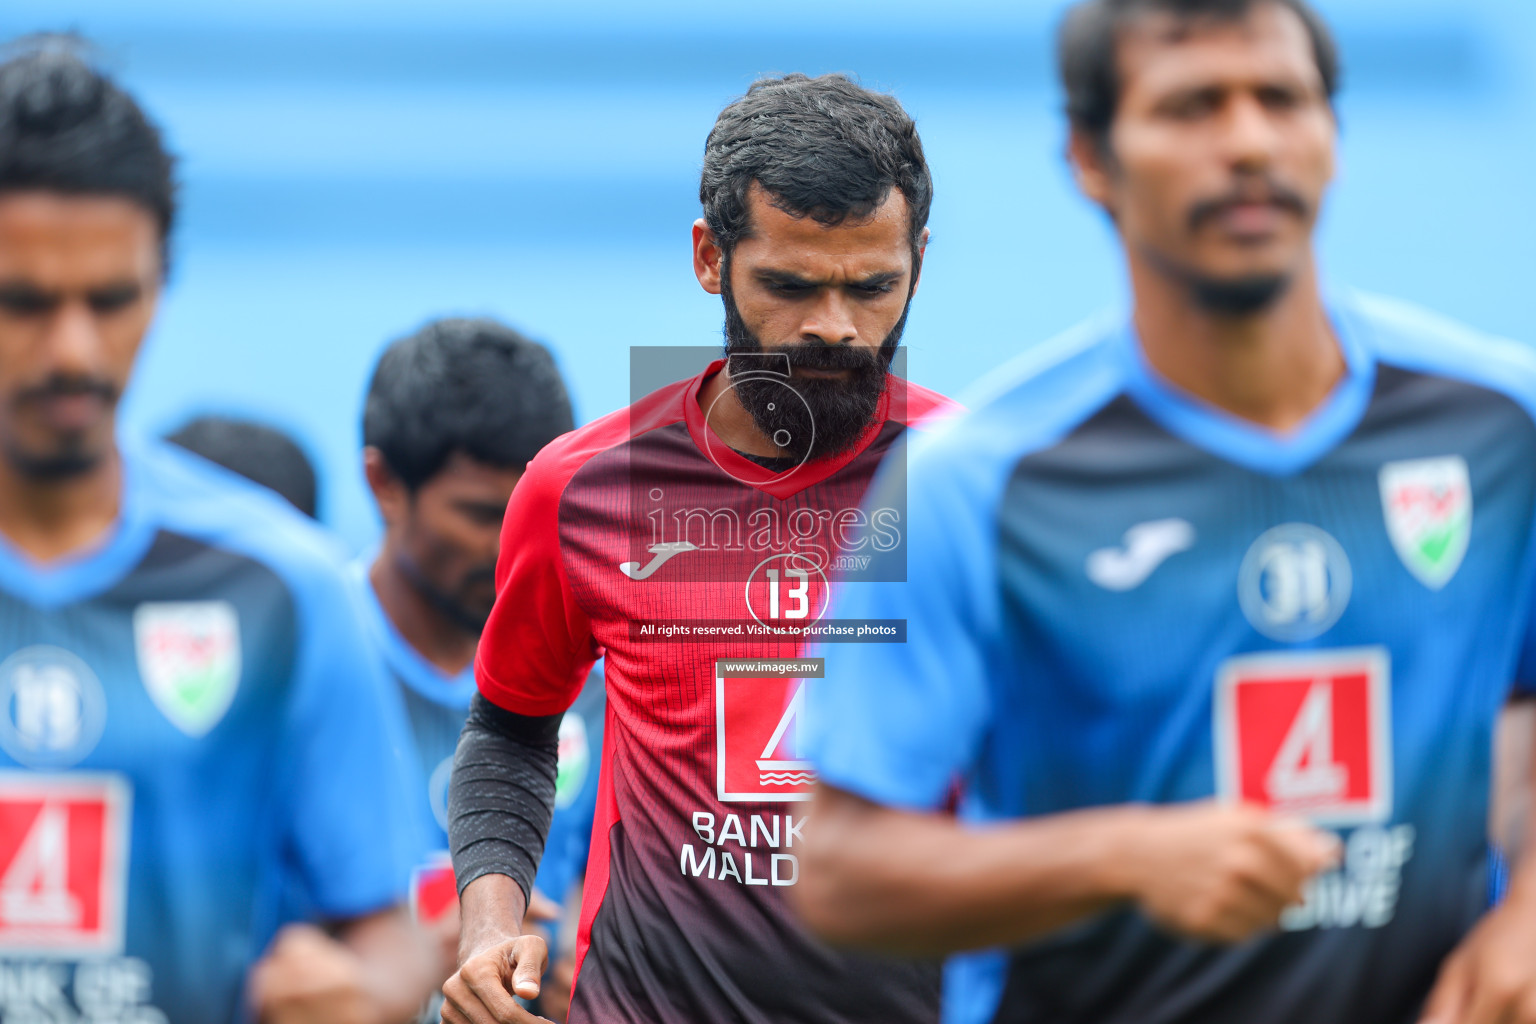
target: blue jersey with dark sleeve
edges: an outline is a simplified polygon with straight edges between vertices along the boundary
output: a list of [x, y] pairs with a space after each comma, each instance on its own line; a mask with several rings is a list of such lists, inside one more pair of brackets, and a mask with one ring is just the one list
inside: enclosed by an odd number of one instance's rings
[[1125, 320], [1105, 318], [1025, 356], [966, 414], [886, 463], [873, 503], [905, 489], [910, 515], [904, 584], [847, 584], [835, 617], [907, 620], [906, 645], [827, 644], [826, 680], [810, 683], [806, 742], [823, 781], [893, 807], [936, 808], [958, 779], [967, 822], [1025, 818], [1102, 805], [1218, 798], [1249, 801], [1338, 831], [1346, 852], [1341, 867], [1316, 878], [1276, 932], [1230, 948], [1184, 943], [1129, 909], [1098, 916], [1019, 949], [956, 956], [946, 971], [946, 1020], [1118, 1024], [1192, 1022], [1410, 1024], [1445, 958], [1486, 908], [1489, 894], [1487, 829], [1492, 729], [1511, 690], [1536, 691], [1529, 624], [1536, 480], [1536, 353], [1386, 300], [1347, 295], [1328, 307], [1348, 371], [1324, 405], [1288, 436], [1260, 430], [1177, 391], [1150, 368]]
[[302, 904], [323, 920], [349, 919], [398, 904], [424, 841], [407, 796], [405, 719], [368, 642], [340, 563], [325, 536], [277, 497], [181, 450], [152, 443], [123, 446], [124, 483], [119, 518], [104, 542], [78, 557], [41, 567], [0, 542], [0, 1021], [214, 1024], [241, 1019], [243, 979], [292, 908]]
[[[447, 674], [424, 658], [399, 632], [380, 603], [367, 574], [377, 555], [376, 550], [353, 562], [348, 571], [363, 609], [369, 635], [380, 652], [404, 703], [414, 745], [411, 762], [415, 767], [414, 785], [421, 798], [415, 801], [435, 850], [433, 863], [446, 863], [447, 791], [455, 749], [476, 687], [472, 665], [457, 674]], [[605, 706], [601, 659], [560, 726], [556, 806], [535, 885], [554, 901], [563, 900], [572, 881], [580, 877], [585, 868], [597, 797], [597, 751], [601, 750]]]

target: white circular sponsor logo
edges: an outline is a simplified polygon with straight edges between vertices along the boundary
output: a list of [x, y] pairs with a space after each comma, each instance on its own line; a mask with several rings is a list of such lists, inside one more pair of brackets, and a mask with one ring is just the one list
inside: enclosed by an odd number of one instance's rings
[[445, 832], [448, 827], [448, 795], [454, 758], [450, 756], [443, 759], [430, 775], [428, 783], [428, 794], [431, 811], [436, 822]]
[[61, 648], [45, 645], [36, 645], [17, 651], [0, 664], [0, 747], [20, 764], [35, 768], [65, 768], [78, 762], [95, 749], [105, 726], [106, 704], [104, 691], [94, 672], [79, 657]]
[[1291, 642], [1308, 640], [1324, 633], [1338, 621], [1350, 600], [1352, 581], [1351, 568], [1342, 546], [1328, 533], [1307, 523], [1289, 523], [1274, 528], [1261, 535], [1248, 550], [1239, 570], [1238, 592], [1240, 603], [1247, 618], [1258, 631], [1273, 639]]

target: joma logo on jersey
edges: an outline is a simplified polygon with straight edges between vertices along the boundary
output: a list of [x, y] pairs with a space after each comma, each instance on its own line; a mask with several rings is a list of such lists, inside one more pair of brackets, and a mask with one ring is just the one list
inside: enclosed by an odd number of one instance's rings
[[1218, 794], [1225, 799], [1259, 804], [1279, 813], [1299, 815], [1319, 824], [1346, 825], [1384, 822], [1390, 815], [1392, 802], [1389, 660], [1384, 648], [1374, 647], [1333, 651], [1277, 652], [1232, 658], [1221, 665], [1216, 678], [1214, 732]]
[[816, 778], [813, 766], [801, 757], [799, 747], [800, 722], [804, 707], [804, 680], [773, 678], [729, 678], [721, 676], [717, 666], [716, 685], [717, 745], [717, 796], [721, 801], [780, 802], [809, 800]]
[[122, 947], [130, 803], [128, 786], [118, 777], [86, 774], [47, 776], [18, 772], [0, 772], [0, 954], [22, 952], [32, 955], [76, 955], [117, 953]]

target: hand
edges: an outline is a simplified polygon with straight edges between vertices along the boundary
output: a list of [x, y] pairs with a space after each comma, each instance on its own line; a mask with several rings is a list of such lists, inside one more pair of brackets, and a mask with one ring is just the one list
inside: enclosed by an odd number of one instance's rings
[[549, 959], [546, 941], [538, 934], [526, 934], [504, 939], [473, 952], [465, 958], [459, 969], [442, 987], [445, 1000], [441, 1017], [443, 1024], [528, 1024], [544, 1020], [519, 1006], [513, 996], [532, 999], [540, 993], [540, 981]]
[[385, 1024], [384, 1010], [371, 999], [364, 963], [350, 948], [311, 925], [290, 925], [281, 931], [262, 960], [252, 968], [249, 989], [257, 1017], [263, 1024]]
[[1300, 822], [1277, 818], [1255, 807], [1202, 803], [1146, 808], [1144, 819], [1135, 822], [1134, 845], [1128, 869], [1131, 873], [1131, 891], [1144, 912], [1162, 927], [1184, 936], [1209, 942], [1238, 942], [1276, 925], [1283, 909], [1302, 900], [1304, 883], [1317, 873], [1337, 864], [1341, 851], [1337, 837]]
[[1536, 947], [1536, 900], [1517, 901], [1513, 891], [1510, 900], [1490, 911], [1444, 962], [1422, 1015], [1422, 1024], [1536, 1024], [1536, 962], [1531, 953]]

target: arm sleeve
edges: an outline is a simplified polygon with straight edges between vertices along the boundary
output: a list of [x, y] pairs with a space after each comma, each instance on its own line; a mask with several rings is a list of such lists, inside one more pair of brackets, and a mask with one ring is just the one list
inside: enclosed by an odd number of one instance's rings
[[507, 712], [476, 694], [456, 750], [448, 798], [448, 831], [456, 881], [460, 894], [467, 885], [484, 874], [505, 874], [517, 882], [528, 898], [547, 837], [554, 807], [557, 771], [559, 715], [533, 717]]
[[874, 552], [876, 577], [904, 582], [844, 583], [835, 597], [832, 617], [838, 620], [905, 619], [906, 643], [826, 643], [823, 647], [825, 678], [807, 682], [807, 745], [821, 781], [880, 803], [914, 809], [935, 809], [944, 802], [956, 777], [964, 775], [975, 759], [990, 714], [989, 665], [998, 631], [995, 530], [990, 525], [993, 503], [982, 499], [983, 487], [951, 468], [958, 460], [927, 457], [908, 473], [908, 444], [891, 451], [865, 503], [871, 519], [881, 510], [896, 510], [905, 526], [900, 542], [889, 550]]
[[418, 811], [418, 789], [412, 782], [413, 754], [404, 707], [373, 646], [367, 642], [355, 597], [337, 568], [318, 573], [299, 596], [300, 634], [294, 695], [288, 711], [286, 838], [314, 911], [326, 919], [343, 920], [384, 909], [403, 901], [412, 868], [424, 859], [429, 844]]
[[502, 709], [532, 718], [561, 714], [574, 701], [597, 655], [588, 617], [575, 598], [564, 567], [559, 525], [560, 498], [577, 462], [556, 443], [535, 458], [513, 492], [503, 524], [497, 568], [497, 597], [477, 651], [476, 676], [480, 694]]

